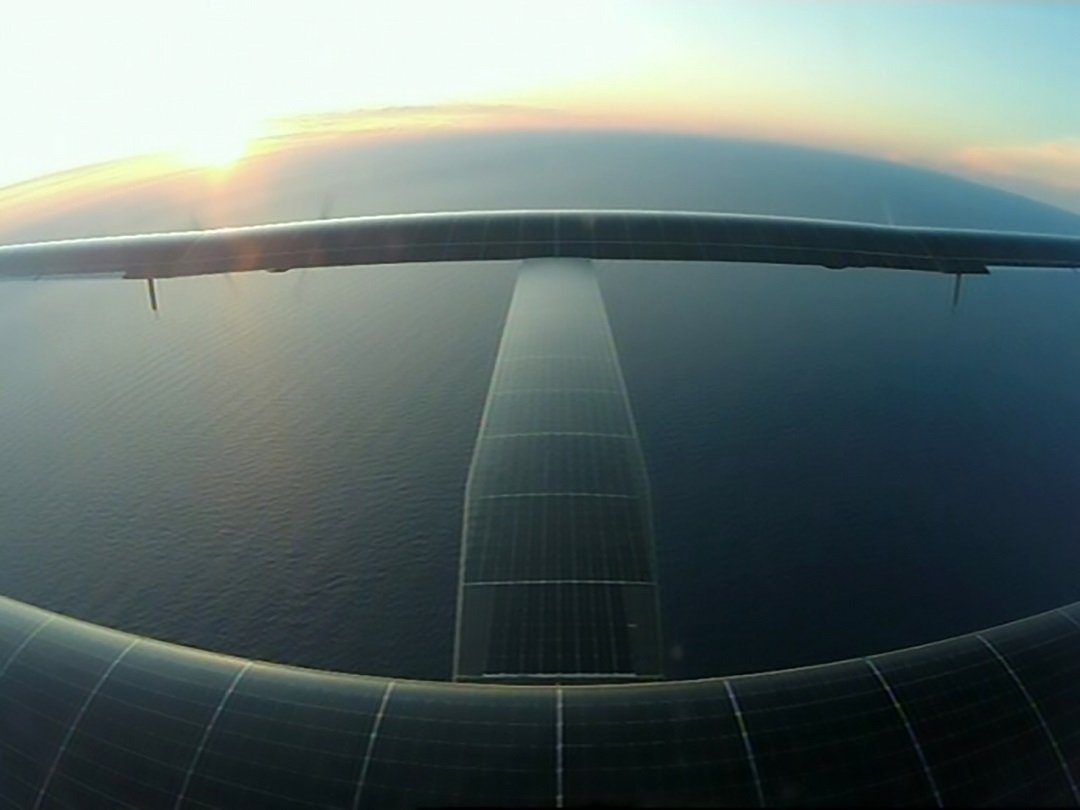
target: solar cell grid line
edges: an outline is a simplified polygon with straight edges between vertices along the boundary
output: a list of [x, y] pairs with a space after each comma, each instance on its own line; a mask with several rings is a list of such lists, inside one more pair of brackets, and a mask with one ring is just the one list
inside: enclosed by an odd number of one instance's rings
[[1073, 616], [1063, 609], [1060, 608], [1056, 611], [1067, 620], [1073, 624], [1080, 630], [1080, 620]]
[[456, 243], [453, 235], [460, 218], [451, 218], [449, 221], [445, 239], [442, 245], [442, 261], [450, 260], [452, 253], [452, 249]]
[[532, 491], [528, 492], [513, 492], [479, 496], [475, 500], [524, 499], [563, 498], [590, 498], [605, 499], [634, 500], [635, 496], [623, 493], [571, 491]]
[[[620, 672], [631, 666], [625, 657], [651, 640], [659, 646], [657, 610], [644, 617], [639, 598], [621, 594], [616, 583], [638, 580], [639, 546], [652, 540], [645, 506], [649, 494], [637, 440], [597, 280], [585, 261], [552, 261], [523, 265], [505, 325], [466, 488], [468, 518], [463, 526], [458, 638], [455, 647], [455, 678], [513, 673], [513, 661], [523, 677], [534, 678], [544, 673], [569, 674], [581, 665], [591, 644], [603, 665], [589, 670]], [[493, 405], [507, 395], [544, 397], [589, 392], [612, 397], [605, 405], [628, 430], [584, 430], [573, 410], [549, 412], [542, 429], [510, 429], [504, 417], [496, 428], [489, 427]], [[596, 509], [575, 503], [580, 499], [617, 500], [633, 504], [634, 519], [628, 523], [620, 510]], [[658, 649], [638, 666], [643, 677], [657, 677], [660, 658]], [[536, 501], [508, 518], [495, 501]], [[484, 586], [485, 581], [536, 583], [522, 586]], [[646, 581], [655, 582], [655, 563], [649, 566]], [[622, 602], [634, 600], [633, 620]], [[507, 576], [491, 577], [489, 570], [508, 572]], [[628, 632], [642, 639], [631, 646]]]
[[55, 617], [22, 644], [18, 655], [12, 657], [0, 683], [0, 790], [19, 807], [32, 808], [59, 749], [80, 709], [99, 677], [131, 637]]
[[[584, 626], [581, 608], [581, 601], [579, 589], [575, 588], [568, 588], [562, 597], [569, 609], [569, 617], [574, 627]], [[571, 637], [572, 652], [570, 657], [572, 670], [577, 672], [586, 671], [586, 666], [583, 659], [582, 650], [583, 646], [580, 634], [572, 632]]]
[[192, 757], [174, 804], [174, 810], [181, 810], [189, 786], [207, 742], [229, 698], [234, 692], [241, 679], [249, 670], [254, 663], [248, 660], [236, 672], [223, 694], [207, 724]]
[[1016, 803], [1021, 795], [1037, 803], [1066, 804], [1074, 800], [1058, 760], [1033, 712], [1014, 682], [991, 652], [971, 634], [917, 648], [878, 655], [874, 657], [904, 709], [919, 739], [945, 805], [976, 805]]
[[555, 792], [555, 694], [549, 687], [510, 687], [498, 685], [435, 684], [400, 681], [385, 712], [368, 769], [362, 805], [376, 808], [410, 806], [497, 805], [550, 806]]
[[564, 795], [564, 767], [563, 763], [564, 725], [563, 691], [561, 686], [555, 686], [556, 700], [556, 784], [555, 805], [559, 808], [563, 807]]
[[[633, 438], [629, 445], [636, 461], [634, 469], [643, 493], [641, 501], [643, 530], [648, 538], [653, 538], [652, 500], [647, 473], [647, 466], [633, 413], [629, 392], [618, 358], [618, 352], [614, 336], [606, 311], [601, 302], [600, 306], [603, 330], [616, 373], [618, 384], [621, 391], [630, 432]], [[655, 542], [650, 539], [646, 543], [648, 565], [654, 579], [658, 570]], [[654, 587], [654, 612], [656, 619], [657, 647], [661, 648], [659, 616], [660, 612], [659, 589]], [[658, 668], [662, 660], [658, 658]]]
[[610, 647], [611, 659], [611, 669], [618, 671], [622, 669], [619, 663], [619, 653], [618, 649], [619, 643], [618, 635], [621, 628], [617, 623], [616, 599], [613, 588], [606, 587], [599, 590], [605, 599], [608, 619], [599, 626], [607, 628], [607, 640]]
[[[183, 779], [193, 751], [237, 665], [225, 656], [212, 656], [145, 639], [126, 656], [103, 685], [78, 728], [57, 771], [49, 799], [65, 791], [75, 807], [93, 806], [94, 795], [103, 792], [113, 799], [99, 806], [112, 808], [122, 803], [136, 807], [167, 807], [172, 803]], [[279, 718], [279, 727], [288, 727], [284, 717]]]
[[1058, 610], [1041, 616], [983, 631], [983, 635], [1005, 657], [1039, 709], [1073, 775], [1080, 766], [1080, 631], [1080, 627], [1072, 621], [1065, 611]]
[[[465, 487], [462, 529], [462, 547], [459, 553], [459, 584], [456, 603], [454, 643], [453, 647], [452, 678], [457, 681], [460, 673], [464, 590], [463, 585], [466, 579], [466, 570], [467, 558], [464, 545], [470, 523], [470, 513], [472, 502], [473, 470], [476, 468], [480, 454], [480, 443], [476, 442]], [[492, 385], [484, 406], [479, 426], [479, 434], [484, 435], [490, 416], [493, 398], [491, 392], [494, 388], [499, 360], [509, 339], [509, 329], [504, 325], [493, 371]], [[518, 306], [517, 292], [511, 298], [505, 324], [509, 324]]]
[[1057, 740], [1048, 725], [1041, 710], [1016, 672], [999, 650], [980, 632], [974, 635], [994, 656], [998, 660], [1014, 682], [1037, 719], [1049, 742], [1068, 782], [1075, 803], [1080, 807], [1080, 793], [1068, 764], [1063, 755]]
[[725, 691], [732, 709], [748, 764], [751, 772], [758, 807], [766, 806], [762, 784], [753, 747], [738, 699], [735, 693], [730, 680], [723, 681]]
[[[33, 786], [21, 771], [13, 769], [8, 762], [11, 758], [10, 754], [4, 755], [2, 749], [13, 750], [12, 741], [5, 739], [6, 735], [0, 735], [0, 765], [8, 764], [0, 778], [0, 799], [14, 806], [18, 806], [10, 794], [12, 786], [6, 783], [4, 779], [15, 779], [19, 781], [22, 787], [26, 789], [27, 795], [31, 795]], [[13, 648], [0, 668], [0, 683], [11, 665], [28, 645], [37, 637], [40, 632], [56, 618], [55, 614], [43, 614], [32, 628]], [[4, 599], [5, 608], [9, 600]]]
[[907, 715], [884, 675], [871, 658], [866, 658], [865, 663], [880, 683], [899, 716], [913, 747], [934, 797], [936, 807], [943, 807], [941, 796], [932, 772], [926, 759], [925, 754]]
[[532, 646], [534, 654], [530, 664], [528, 656], [518, 671], [541, 673], [551, 671], [559, 671], [559, 666], [554, 656], [545, 656], [549, 643], [548, 633], [557, 631], [558, 617], [553, 615], [555, 604], [552, 599], [551, 609], [545, 610], [547, 598], [552, 590], [551, 586], [538, 588], [522, 588], [521, 593], [523, 601], [532, 608], [530, 617], [522, 628], [522, 637], [526, 642], [526, 646]]
[[791, 804], [810, 805], [848, 803], [854, 798], [871, 805], [896, 804], [928, 805], [934, 802], [921, 765], [891, 701], [872, 672], [857, 659], [793, 671], [784, 671], [732, 679], [746, 727], [752, 740], [766, 805]]
[[620, 586], [639, 585], [652, 587], [653, 583], [649, 581], [641, 581], [610, 579], [582, 579], [560, 580], [545, 580], [535, 579], [533, 580], [485, 580], [466, 582], [465, 587], [523, 586], [566, 585], [616, 585]]
[[381, 723], [394, 688], [395, 682], [391, 679], [386, 685], [380, 704], [371, 729], [352, 804], [352, 810], [359, 809], [365, 781]]
[[26, 636], [15, 648], [8, 656], [0, 668], [0, 679], [2, 679], [10, 666], [17, 658], [27, 645], [56, 618], [55, 614], [45, 616], [41, 622], [30, 632]]
[[38, 810], [47, 793], [58, 766], [67, 749], [74, 734], [90, 705], [98, 694], [106, 681], [120, 663], [141, 639], [137, 638], [132, 638], [100, 676], [86, 697], [69, 727], [51, 763], [37, 795], [33, 806], [34, 810]]
[[292, 669], [256, 663], [240, 681], [218, 719], [187, 792], [186, 807], [258, 807], [262, 810], [308, 806], [350, 808], [374, 719], [387, 685], [384, 679], [352, 678], [338, 674], [307, 672], [301, 677]]

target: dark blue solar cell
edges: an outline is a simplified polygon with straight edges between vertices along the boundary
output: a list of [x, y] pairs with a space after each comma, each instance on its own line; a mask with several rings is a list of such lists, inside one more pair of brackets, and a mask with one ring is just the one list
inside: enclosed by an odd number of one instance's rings
[[562, 689], [562, 719], [563, 785], [566, 807], [589, 803], [638, 806], [681, 806], [697, 804], [709, 796], [714, 806], [752, 806], [757, 804], [754, 777], [731, 705], [721, 683], [708, 684], [663, 684], [581, 690]]
[[102, 677], [108, 673], [110, 666], [133, 642], [133, 638], [65, 620], [50, 620], [31, 635], [9, 656], [0, 679], [0, 795], [15, 806], [32, 807], [47, 795], [56, 767], [95, 693]]
[[50, 787], [50, 794], [65, 798], [67, 806], [120, 806], [125, 804], [137, 807], [170, 806], [185, 785], [201, 740], [240, 664], [232, 660], [143, 641], [128, 652], [101, 685], [69, 741]]
[[553, 805], [556, 792], [556, 710], [554, 689], [445, 686], [403, 683], [396, 685], [385, 707], [364, 780], [361, 804], [366, 807], [461, 805], [483, 806], [512, 805], [535, 806]]
[[199, 760], [187, 794], [192, 805], [237, 807], [244, 806], [275, 807], [350, 807], [358, 789], [365, 757], [387, 683], [374, 679], [360, 683], [350, 677], [325, 674], [297, 680], [278, 667], [256, 666], [243, 676], [221, 712]]
[[933, 786], [926, 774], [901, 717], [873, 671], [860, 660], [793, 671], [732, 679], [729, 684], [742, 713], [749, 746], [753, 753], [766, 805], [831, 805], [867, 802], [881, 806], [907, 805], [922, 806], [934, 803]]
[[1067, 780], [1054, 749], [1025, 695], [987, 646], [972, 636], [873, 658], [910, 721], [914, 736], [919, 740], [929, 768], [946, 805], [1006, 805], [1018, 803], [1022, 796], [1039, 804], [1058, 805], [1074, 801]]

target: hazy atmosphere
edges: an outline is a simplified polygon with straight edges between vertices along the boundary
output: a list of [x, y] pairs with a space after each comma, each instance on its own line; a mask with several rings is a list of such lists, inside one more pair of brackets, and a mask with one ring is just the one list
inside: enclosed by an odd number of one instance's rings
[[1074, 46], [1080, 11], [1070, 4], [677, 2], [624, 2], [513, 4], [491, 2], [362, 4], [319, 1], [296, 6], [191, 1], [166, 13], [135, 2], [108, 0], [90, 5], [56, 0], [10, 7], [0, 42], [11, 69], [0, 72], [5, 127], [0, 134], [0, 188], [69, 169], [139, 156], [153, 156], [125, 166], [101, 168], [87, 176], [54, 178], [43, 188], [17, 186], [0, 193], [0, 213], [26, 215], [32, 193], [115, 180], [118, 173], [140, 177], [208, 165], [218, 168], [244, 154], [273, 148], [285, 139], [362, 132], [373, 138], [442, 129], [625, 129], [686, 133], [811, 145], [938, 169], [1080, 211], [1080, 105], [1073, 103], [1080, 54]]

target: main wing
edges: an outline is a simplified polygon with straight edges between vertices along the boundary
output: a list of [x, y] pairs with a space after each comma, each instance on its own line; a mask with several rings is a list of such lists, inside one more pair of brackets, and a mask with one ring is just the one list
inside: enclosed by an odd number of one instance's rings
[[989, 267], [1080, 267], [1080, 237], [906, 227], [791, 218], [675, 212], [613, 211], [521, 211], [426, 214], [351, 218], [148, 235], [91, 238], [0, 247], [0, 278], [115, 273], [139, 280], [231, 272], [352, 265], [570, 257], [594, 259], [732, 262], [814, 265], [836, 268], [872, 267], [958, 274], [987, 273]]

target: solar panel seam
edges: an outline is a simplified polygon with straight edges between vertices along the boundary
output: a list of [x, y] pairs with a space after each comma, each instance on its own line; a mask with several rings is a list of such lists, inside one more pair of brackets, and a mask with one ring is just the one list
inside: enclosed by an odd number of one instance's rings
[[202, 736], [195, 750], [174, 804], [174, 810], [178, 810], [182, 805], [194, 774], [209, 738], [228, 700], [234, 692], [240, 680], [249, 670], [254, 663], [249, 661], [239, 668], [223, 693], [220, 700], [206, 726]]
[[607, 433], [599, 432], [571, 431], [538, 431], [536, 432], [504, 433], [505, 434], [489, 434], [479, 437], [483, 440], [508, 439], [530, 437], [553, 436], [573, 436], [602, 438], [625, 439], [633, 438], [628, 434]]
[[[68, 758], [80, 760], [93, 766], [93, 772], [106, 771], [121, 777], [126, 781], [132, 782], [164, 797], [170, 796], [170, 792], [160, 783], [147, 781], [142, 778], [137, 767], [133, 767], [131, 757], [166, 766], [178, 776], [182, 776], [183, 768], [174, 762], [168, 762], [149, 756], [144, 752], [127, 748], [111, 740], [111, 747], [123, 750], [128, 758], [124, 760], [124, 766], [122, 770], [113, 768], [98, 759], [91, 760], [76, 754], [69, 753]], [[86, 785], [93, 790], [92, 786], [68, 773], [61, 772], [55, 778], [59, 780], [65, 779], [77, 782], [81, 785]], [[115, 796], [110, 796], [113, 802], [112, 806], [120, 804]]]
[[2, 679], [11, 665], [23, 651], [30, 642], [33, 641], [42, 630], [57, 618], [56, 614], [51, 615], [47, 615], [42, 622], [35, 627], [9, 655], [0, 670], [0, 679]]
[[556, 807], [563, 807], [564, 797], [564, 716], [563, 693], [561, 686], [555, 686], [556, 702], [556, 784], [555, 803]]
[[[647, 475], [647, 466], [632, 409], [629, 392], [621, 366], [618, 360], [618, 349], [606, 310], [599, 295], [598, 286], [598, 301], [599, 317], [622, 397], [622, 402], [632, 439], [630, 449], [636, 460], [635, 471], [638, 475], [642, 493], [641, 501], [645, 531], [649, 537], [653, 537], [653, 524], [651, 492]], [[656, 645], [658, 650], [663, 649], [662, 626], [659, 621], [660, 611], [659, 588], [655, 592], [653, 609], [656, 617]], [[658, 570], [658, 563], [656, 558], [655, 543], [649, 542], [647, 546], [648, 568], [654, 579]], [[662, 669], [662, 662], [657, 665]]]
[[[191, 681], [187, 678], [176, 677], [176, 673], [165, 671], [160, 665], [154, 668], [138, 667], [128, 658], [120, 672], [116, 673], [114, 680], [121, 682], [128, 688], [140, 692], [167, 697], [196, 705], [198, 703], [176, 693], [175, 689], [170, 690], [162, 687], [190, 685]], [[140, 676], [138, 680], [128, 679], [128, 672], [136, 673]], [[239, 666], [245, 659], [227, 659], [236, 662]]]
[[924, 775], [930, 787], [937, 806], [942, 807], [942, 798], [920, 742], [903, 707], [888, 681], [872, 659], [866, 658], [865, 663], [880, 683], [901, 721], [920, 762]]
[[[984, 803], [990, 800], [984, 791], [978, 799], [966, 791], [989, 790], [993, 785], [979, 766], [997, 755], [997, 762], [1008, 762], [1014, 771], [1025, 758], [1035, 767], [1026, 767], [1026, 771], [1039, 773], [1039, 754], [1035, 743], [1042, 737], [1026, 706], [1010, 702], [1006, 708], [1000, 704], [1002, 680], [1009, 681], [998, 663], [990, 656], [986, 662], [997, 673], [995, 682], [986, 681], [987, 686], [970, 688], [965, 686], [961, 694], [955, 684], [943, 694], [950, 700], [949, 709], [936, 715], [927, 715], [925, 709], [917, 708], [930, 698], [918, 695], [907, 701], [916, 707], [918, 719], [913, 718], [914, 724], [925, 726], [929, 722], [936, 723], [937, 732], [921, 738], [940, 788], [948, 803]], [[1008, 732], [1009, 724], [1015, 729], [1015, 720], [1022, 720], [1021, 730]], [[952, 677], [946, 670], [941, 677]], [[1008, 751], [1007, 761], [1000, 757]]]
[[1062, 608], [1058, 608], [1055, 612], [1059, 614], [1076, 626], [1080, 630], [1080, 621], [1067, 612]]
[[[132, 805], [118, 800], [116, 796], [106, 792], [94, 785], [90, 784], [85, 781], [66, 775], [62, 775], [62, 781], [67, 781], [75, 783], [82, 789], [107, 800], [109, 808], [129, 808], [132, 810], [141, 810]], [[76, 806], [64, 804], [73, 810], [78, 810]]]
[[[281, 739], [274, 741], [274, 745], [300, 752], [337, 757], [342, 757], [340, 748], [321, 748], [314, 745]], [[249, 734], [235, 730], [225, 730], [218, 727], [216, 734], [223, 739], [234, 739], [238, 744], [259, 743], [266, 743], [266, 738], [260, 735]], [[336, 737], [348, 736], [346, 732], [330, 727], [306, 724], [302, 726], [295, 726], [295, 731], [300, 733], [309, 734], [313, 732], [333, 732]], [[246, 759], [243, 754], [233, 755], [225, 753], [217, 755], [227, 759], [232, 758], [242, 760]]]
[[[145, 751], [128, 747], [113, 739], [104, 739], [95, 737], [95, 740], [105, 747], [113, 748], [124, 753], [125, 757], [134, 757], [175, 770], [179, 774], [183, 771], [175, 762], [163, 760], [149, 755]], [[130, 760], [128, 760], [128, 767], [123, 770], [113, 769], [98, 759], [91, 760], [75, 751], [69, 751], [66, 760], [80, 760], [92, 765], [96, 768], [103, 768], [135, 781], [140, 781], [136, 775], [136, 770], [130, 767]], [[159, 789], [160, 785], [149, 783], [142, 783], [149, 787]], [[73, 778], [61, 772], [57, 778], [64, 776]]]
[[[18, 665], [25, 667], [30, 675], [45, 676], [54, 684], [80, 688], [84, 686], [84, 681], [71, 679], [57, 676], [55, 670], [45, 670], [20, 661]], [[50, 687], [38, 678], [27, 681], [20, 675], [13, 675], [12, 678], [35, 692], [39, 692]]]
[[619, 395], [621, 392], [616, 389], [593, 387], [578, 387], [572, 388], [551, 386], [551, 387], [507, 388], [494, 393], [493, 396], [502, 396], [520, 394], [547, 393], [568, 393], [601, 394]]
[[358, 778], [352, 804], [353, 810], [359, 808], [362, 795], [380, 727], [392, 694], [395, 683], [392, 679], [387, 684], [381, 699], [378, 711], [373, 721], [365, 754]]
[[975, 637], [990, 651], [1001, 664], [1022, 694], [1025, 700], [1038, 721], [1050, 744], [1066, 778], [1075, 801], [1080, 807], [1080, 793], [1067, 762], [1063, 755], [1057, 740], [1047, 724], [1042, 712], [1022, 681], [1008, 661], [998, 649], [982, 633], [976, 633]]
[[[478, 441], [474, 446], [465, 485], [461, 547], [459, 553], [459, 584], [456, 603], [455, 626], [452, 666], [452, 678], [458, 680], [460, 663], [464, 589], [461, 585], [466, 579], [467, 550], [466, 545], [469, 530], [472, 481], [480, 453]], [[489, 420], [492, 403], [492, 393], [494, 389], [499, 358], [508, 339], [508, 328], [504, 323], [504, 328], [496, 355], [492, 379], [481, 416], [478, 431], [479, 436], [484, 433]], [[516, 293], [511, 298], [506, 317], [506, 324], [509, 324], [517, 305]]]
[[644, 580], [616, 580], [594, 579], [558, 580], [532, 579], [534, 580], [476, 580], [464, 583], [466, 587], [490, 586], [505, 586], [528, 585], [546, 586], [555, 585], [601, 585], [624, 586], [636, 586], [657, 587], [655, 582]]
[[553, 492], [514, 492], [480, 496], [476, 496], [476, 500], [490, 500], [514, 498], [606, 498], [635, 500], [636, 496], [631, 494], [621, 493], [570, 492], [566, 491], [557, 491]]
[[[242, 782], [223, 776], [205, 773], [200, 773], [200, 780], [231, 788], [237, 789], [243, 794], [253, 794], [262, 798], [262, 802], [272, 798], [279, 800], [284, 798], [282, 794], [250, 782]], [[289, 807], [300, 806], [326, 808], [325, 802], [320, 801], [310, 801], [294, 796], [289, 796]], [[209, 804], [198, 799], [188, 798], [188, 806], [216, 808], [221, 806], [217, 803]], [[345, 780], [341, 780], [344, 785], [349, 783]], [[295, 772], [299, 775], [303, 772]]]
[[130, 641], [120, 652], [115, 659], [99, 677], [81, 705], [75, 717], [69, 727], [51, 763], [33, 806], [34, 810], [38, 810], [47, 792], [58, 765], [67, 749], [71, 739], [84, 715], [101, 688], [117, 666], [141, 639], [135, 638]]
[[754, 747], [751, 741], [745, 720], [737, 697], [734, 691], [731, 681], [725, 679], [723, 682], [735, 719], [753, 781], [758, 807], [766, 807], [763, 787], [754, 751]]
[[594, 672], [564, 671], [553, 670], [549, 671], [528, 672], [519, 670], [507, 672], [486, 672], [474, 677], [485, 679], [527, 679], [531, 678], [542, 679], [558, 678], [563, 679], [598, 679], [637, 678], [641, 676], [635, 671], [622, 672], [610, 670], [602, 670]]
[[[184, 717], [177, 714], [168, 713], [145, 703], [131, 701], [115, 696], [110, 695], [102, 698], [102, 700], [115, 702], [133, 709], [146, 712], [151, 715], [178, 722], [183, 724], [202, 728], [201, 724], [190, 721]], [[191, 701], [190, 705], [197, 708], [202, 708], [197, 704]], [[163, 693], [154, 693], [163, 696], [168, 696]]]
[[[306, 701], [278, 699], [268, 695], [258, 695], [259, 702], [276, 703], [283, 707], [318, 710], [328, 713], [332, 712], [335, 716], [344, 715], [351, 715], [357, 718], [365, 719], [371, 715], [362, 709], [353, 709], [346, 707], [337, 707], [331, 708], [324, 704], [310, 702]], [[252, 718], [267, 719], [280, 719], [280, 709], [273, 709], [266, 713], [230, 706], [230, 714], [247, 716]], [[379, 682], [384, 682], [386, 679], [380, 677]], [[324, 728], [331, 729], [335, 727], [328, 726]], [[323, 726], [315, 725], [317, 729]]]
[[[431, 771], [444, 771], [454, 773], [475, 773], [477, 769], [477, 763], [473, 761], [454, 763], [442, 761], [422, 762], [424, 768]], [[412, 769], [422, 764], [415, 758], [399, 758], [380, 756], [377, 760], [378, 764], [404, 765]], [[499, 772], [506, 774], [526, 774], [535, 773], [535, 766], [520, 763], [516, 765], [500, 765]], [[522, 746], [511, 744], [487, 745], [480, 748], [494, 750], [503, 749], [517, 753], [522, 751]], [[480, 746], [462, 746], [460, 741], [447, 741], [441, 744], [448, 750], [456, 753], [461, 751], [463, 747], [475, 749]], [[394, 785], [397, 789], [406, 788], [412, 791], [416, 789], [415, 785]], [[428, 746], [435, 744], [428, 740], [416, 740]], [[368, 787], [375, 785], [373, 781], [369, 780], [364, 784]], [[425, 780], [416, 780], [421, 783]]]

